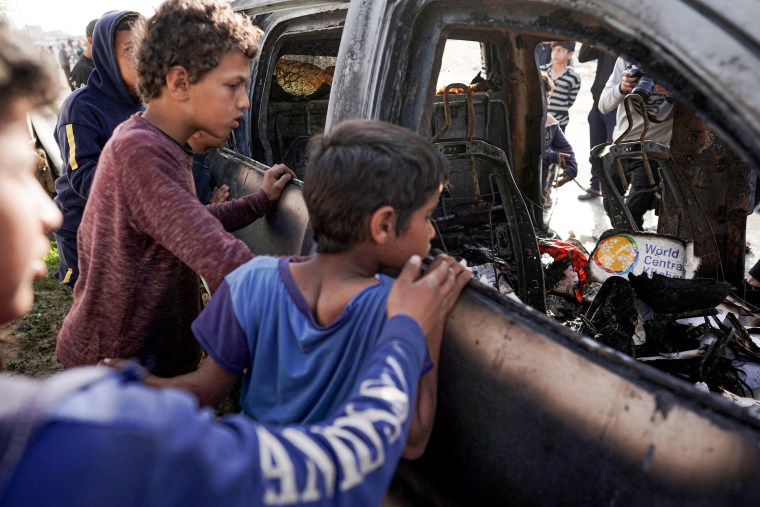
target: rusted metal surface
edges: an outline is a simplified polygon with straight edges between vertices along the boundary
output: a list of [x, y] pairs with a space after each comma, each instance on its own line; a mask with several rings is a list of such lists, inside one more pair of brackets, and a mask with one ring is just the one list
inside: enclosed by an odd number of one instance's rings
[[[516, 180], [530, 203], [542, 203], [541, 172], [541, 158], [536, 156], [542, 149], [541, 141], [545, 120], [542, 104], [545, 99], [541, 88], [535, 86], [535, 76], [536, 68], [534, 48], [541, 41], [524, 35], [507, 34], [504, 59], [507, 66], [509, 96], [508, 101], [510, 108], [511, 128], [513, 135], [513, 142], [512, 146]], [[530, 208], [534, 222], [539, 229], [544, 227], [543, 207], [534, 204]]]
[[350, 0], [235, 0], [230, 3], [234, 9], [239, 11], [243, 11], [252, 16], [257, 14], [270, 12], [279, 9], [292, 9], [329, 4], [349, 3]]
[[[744, 256], [746, 221], [749, 210], [749, 181], [750, 171], [745, 161], [740, 158], [703, 122], [685, 108], [677, 105], [674, 115], [674, 129], [672, 143], [672, 154], [682, 175], [693, 189], [699, 202], [690, 212], [694, 214], [703, 213], [709, 218], [709, 226], [695, 234], [695, 253], [703, 258], [701, 271], [704, 276], [723, 279], [739, 287], [745, 274]], [[658, 228], [663, 233], [675, 233], [681, 224], [679, 218], [662, 212]], [[673, 194], [667, 191], [663, 196], [662, 207], [665, 210], [677, 206]]]
[[579, 339], [565, 328], [552, 326], [550, 337], [537, 315], [483, 292], [467, 290], [449, 320], [441, 359], [438, 415], [431, 446], [421, 461], [402, 465], [394, 494], [399, 505], [425, 505], [425, 498], [437, 498], [436, 505], [596, 505], [614, 503], [621, 505], [689, 505], [752, 504], [760, 490], [760, 455], [758, 425], [727, 402], [705, 394], [588, 339]]

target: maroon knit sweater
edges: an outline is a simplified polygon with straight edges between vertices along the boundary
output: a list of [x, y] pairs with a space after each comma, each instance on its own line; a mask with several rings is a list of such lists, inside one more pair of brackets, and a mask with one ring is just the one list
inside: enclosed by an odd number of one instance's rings
[[200, 311], [199, 274], [215, 289], [226, 274], [253, 257], [249, 247], [224, 230], [235, 230], [262, 216], [272, 204], [263, 191], [218, 205], [203, 206], [196, 197], [191, 168], [191, 153], [141, 117], [138, 112], [118, 127], [102, 152], [86, 209], [79, 229], [78, 242], [80, 276], [75, 286], [73, 304], [57, 337], [56, 356], [65, 367], [93, 364], [106, 357], [137, 358], [153, 373], [167, 376], [191, 371], [197, 364], [199, 349], [189, 326]]

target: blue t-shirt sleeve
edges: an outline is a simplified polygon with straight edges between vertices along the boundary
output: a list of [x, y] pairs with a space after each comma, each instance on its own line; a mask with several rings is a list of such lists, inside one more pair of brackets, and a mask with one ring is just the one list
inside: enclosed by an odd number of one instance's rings
[[221, 284], [205, 308], [192, 324], [192, 330], [196, 339], [213, 360], [228, 374], [237, 376], [241, 374], [245, 368], [249, 367], [251, 360], [247, 345], [247, 338], [238, 321], [228, 283], [225, 279]]
[[79, 505], [85, 492], [90, 504], [129, 505], [288, 505], [331, 506], [378, 505], [386, 491], [404, 447], [425, 350], [425, 338], [414, 320], [401, 316], [390, 319], [345, 404], [319, 424], [276, 427], [260, 423], [240, 414], [217, 421], [210, 410], [199, 410], [192, 396], [174, 389], [151, 390], [140, 383], [109, 374], [109, 379], [70, 396], [51, 416], [50, 424], [29, 444], [5, 499], [12, 503]]

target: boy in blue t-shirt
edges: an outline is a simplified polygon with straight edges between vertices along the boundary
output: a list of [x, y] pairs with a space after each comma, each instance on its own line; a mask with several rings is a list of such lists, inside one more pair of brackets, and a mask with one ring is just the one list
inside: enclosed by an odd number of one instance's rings
[[[412, 255], [426, 255], [435, 232], [431, 220], [448, 173], [446, 159], [424, 139], [403, 128], [377, 121], [353, 120], [338, 125], [331, 133], [314, 137], [309, 144], [309, 167], [305, 178], [304, 195], [317, 245], [317, 255], [303, 260], [258, 256], [228, 275], [193, 326], [194, 335], [209, 354], [196, 372], [171, 379], [152, 378], [149, 382], [159, 386], [172, 385], [194, 392], [203, 404], [217, 405], [228, 393], [237, 376], [245, 373], [240, 402], [245, 412], [258, 420], [280, 424], [317, 422], [345, 402], [386, 322], [386, 301], [393, 280], [377, 273], [384, 268], [400, 269]], [[437, 365], [444, 320], [427, 337], [430, 363], [421, 377], [404, 457], [417, 458], [424, 450], [432, 428], [437, 390]], [[471, 275], [451, 257], [441, 254], [433, 264], [448, 264], [461, 287]]]

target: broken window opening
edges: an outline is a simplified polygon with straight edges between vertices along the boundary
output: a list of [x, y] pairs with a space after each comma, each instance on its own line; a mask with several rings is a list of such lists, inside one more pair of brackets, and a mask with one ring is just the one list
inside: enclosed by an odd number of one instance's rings
[[[576, 226], [583, 243], [572, 233], [563, 238], [552, 230], [553, 208], [544, 215], [546, 226], [531, 219], [531, 213], [542, 208], [516, 184], [511, 162], [509, 89], [494, 93], [484, 81], [473, 83], [465, 73], [475, 71], [475, 65], [456, 75], [445, 75], [443, 63], [433, 99], [431, 141], [450, 159], [451, 181], [442, 196], [434, 222], [438, 233], [433, 246], [468, 262], [478, 279], [502, 293], [513, 295], [565, 325], [652, 366], [725, 396], [752, 397], [760, 381], [749, 378], [755, 363], [760, 373], [760, 339], [755, 328], [760, 324], [760, 314], [739, 301], [725, 302], [730, 288], [720, 270], [720, 251], [710, 221], [699, 198], [667, 147], [646, 139], [646, 131], [639, 141], [600, 145], [590, 157], [602, 176], [602, 184], [611, 220], [598, 205], [604, 233], [596, 237], [581, 224]], [[611, 180], [617, 173], [620, 158], [637, 157], [654, 162], [649, 170], [661, 173], [661, 191], [670, 197], [648, 220], [642, 233]], [[718, 280], [699, 278], [699, 260], [694, 255], [694, 238], [701, 238], [700, 257], [717, 258]], [[625, 243], [635, 248], [642, 266], [638, 269], [613, 269], [612, 264], [626, 258]], [[659, 305], [653, 294], [663, 291], [684, 305], [678, 308]], [[481, 57], [479, 72], [500, 83], [507, 82], [500, 74], [492, 72]], [[603, 255], [620, 237], [625, 238], [611, 257]], [[493, 125], [496, 117], [504, 118], [503, 131]], [[479, 56], [489, 51], [489, 43], [481, 42]], [[477, 45], [471, 44], [468, 57], [474, 61]], [[582, 148], [575, 150], [577, 160], [585, 159]], [[485, 153], [499, 153], [491, 164]], [[540, 285], [543, 298], [530, 291]], [[596, 276], [603, 268], [609, 270], [603, 278]], [[502, 99], [503, 112], [493, 108]], [[737, 336], [745, 337], [739, 346]]]
[[299, 179], [303, 179], [306, 163], [306, 146], [311, 136], [324, 130], [333, 75], [337, 58], [340, 33], [322, 40], [294, 38], [282, 41], [276, 55], [269, 85], [269, 93], [265, 100], [266, 116], [264, 121], [259, 123], [259, 129], [267, 134], [260, 139], [261, 152], [253, 155], [268, 165], [283, 163], [293, 169]]

